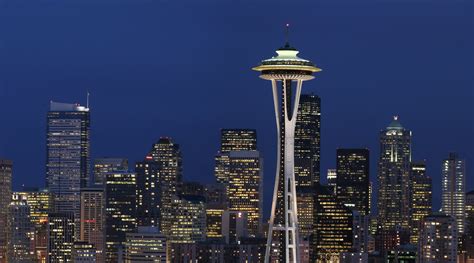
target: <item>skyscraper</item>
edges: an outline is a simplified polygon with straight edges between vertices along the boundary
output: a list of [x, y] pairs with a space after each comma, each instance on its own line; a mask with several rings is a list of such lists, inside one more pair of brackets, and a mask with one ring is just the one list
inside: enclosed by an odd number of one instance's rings
[[67, 213], [71, 211], [74, 215], [76, 224], [76, 236], [79, 236], [80, 204], [80, 190], [88, 185], [90, 174], [90, 114], [89, 109], [78, 104], [71, 104], [51, 102], [47, 118], [47, 151], [46, 174], [46, 185], [49, 190], [55, 197], [55, 211]]
[[[320, 71], [313, 63], [297, 56], [299, 52], [287, 42], [284, 46], [276, 51], [277, 56], [262, 61], [261, 64], [253, 69], [262, 73], [260, 77], [266, 80], [270, 80], [272, 84], [273, 96], [278, 135], [278, 148], [277, 175], [269, 225], [268, 237], [265, 260], [266, 263], [275, 255], [280, 262], [297, 262], [299, 259], [299, 246], [295, 168], [295, 129], [299, 104], [303, 81], [314, 79], [313, 73]], [[296, 81], [296, 90], [293, 90], [292, 85]], [[277, 83], [281, 83], [281, 94], [279, 90]], [[272, 244], [276, 245], [272, 248]]]
[[125, 263], [151, 262], [160, 263], [166, 263], [166, 237], [158, 231], [157, 227], [138, 227], [138, 230], [130, 233], [126, 233], [125, 254]]
[[257, 134], [256, 130], [252, 129], [221, 129], [221, 153], [227, 153], [231, 151], [257, 151]]
[[224, 213], [228, 208], [228, 204], [226, 196], [226, 187], [221, 184], [213, 184], [205, 186], [206, 212], [206, 236], [207, 240], [222, 240], [222, 221]]
[[340, 202], [351, 209], [355, 209], [362, 215], [370, 215], [369, 196], [369, 190], [370, 180], [369, 172], [370, 168], [369, 153], [369, 149], [337, 149], [336, 190], [337, 197]]
[[93, 168], [94, 174], [94, 184], [99, 185], [103, 185], [106, 179], [106, 175], [113, 172], [120, 171], [127, 171], [129, 170], [128, 163], [128, 159], [124, 158], [118, 158], [102, 157], [104, 158], [100, 158], [94, 159], [94, 164]]
[[182, 195], [178, 196], [173, 196], [171, 208], [173, 211], [172, 218], [170, 226], [169, 235], [167, 238], [170, 243], [193, 243], [205, 240], [206, 228], [206, 222], [205, 199], [203, 196], [191, 195]]
[[439, 213], [434, 213], [424, 218], [421, 226], [418, 247], [418, 263], [455, 263], [457, 256], [457, 238], [456, 221], [453, 217]]
[[423, 218], [431, 214], [432, 212], [432, 182], [431, 178], [426, 173], [426, 166], [424, 162], [417, 163], [412, 163], [410, 167], [411, 201], [411, 235], [410, 239], [412, 244], [418, 244], [419, 229]]
[[47, 263], [57, 263], [72, 262], [72, 252], [74, 240], [75, 225], [74, 220], [74, 216], [72, 212], [67, 213], [50, 213], [48, 219], [48, 254]]
[[327, 185], [332, 192], [334, 192], [335, 195], [336, 193], [336, 188], [337, 170], [335, 169], [328, 169], [327, 172]]
[[35, 257], [38, 262], [45, 262], [47, 257], [48, 235], [47, 231], [48, 227], [48, 216], [51, 211], [52, 213], [53, 205], [53, 196], [45, 189], [40, 189], [32, 187], [23, 187], [23, 191], [14, 193], [21, 197], [21, 199], [26, 201], [27, 205], [29, 206], [31, 223], [33, 224], [35, 230], [34, 239]]
[[294, 143], [295, 164], [294, 169], [297, 191], [298, 193], [298, 186], [311, 186], [320, 181], [320, 138], [321, 116], [321, 101], [318, 96], [311, 94], [302, 94], [300, 98], [300, 103], [296, 121]]
[[353, 218], [352, 211], [340, 202], [327, 187], [317, 184], [315, 187], [316, 200], [315, 204], [314, 215], [316, 221], [314, 234], [312, 238], [311, 245], [313, 250], [312, 255], [312, 262], [332, 262], [338, 258], [340, 253], [350, 251], [352, 247], [353, 235]]
[[[7, 226], [8, 212], [8, 205], [10, 204], [12, 196], [12, 173], [13, 165], [12, 161], [8, 160], [0, 159], [0, 193], [2, 193], [0, 196], [0, 226]], [[0, 230], [0, 263], [6, 263], [7, 251], [7, 227], [2, 227]]]
[[258, 151], [231, 151], [229, 154], [229, 176], [227, 188], [227, 195], [229, 202], [229, 211], [242, 212], [247, 213], [248, 219], [248, 225], [249, 235], [254, 236], [254, 237], [259, 235], [261, 228], [262, 221], [263, 189], [263, 161]]
[[12, 201], [8, 207], [8, 224], [5, 226], [8, 230], [8, 262], [34, 262], [35, 257], [34, 252], [34, 226], [31, 221], [30, 216], [30, 208], [23, 196], [14, 193]]
[[[388, 127], [380, 132], [380, 154], [378, 168], [378, 182], [379, 186], [378, 193], [378, 219], [384, 233], [396, 233], [395, 229], [400, 228], [404, 231], [409, 228], [410, 211], [410, 201], [409, 176], [411, 157], [411, 131], [404, 128], [400, 123], [396, 115]], [[392, 249], [392, 247], [385, 247], [385, 249]]]
[[222, 234], [225, 240], [225, 244], [239, 244], [242, 239], [247, 237], [248, 233], [248, 222], [247, 224], [248, 218], [247, 213], [244, 212], [226, 211], [223, 216], [222, 221]]
[[118, 253], [123, 250], [123, 245], [126, 239], [126, 234], [135, 230], [136, 226], [136, 174], [128, 172], [116, 172], [107, 175], [105, 187], [106, 227], [106, 262], [111, 263], [117, 262], [119, 257]]
[[464, 233], [466, 220], [465, 207], [465, 187], [466, 177], [465, 160], [459, 158], [456, 153], [450, 153], [448, 158], [443, 161], [442, 172], [442, 202], [441, 211], [446, 214], [451, 216], [456, 219], [459, 238]]
[[257, 151], [257, 135], [256, 130], [250, 129], [221, 129], [221, 143], [220, 150], [215, 158], [215, 175], [217, 182], [226, 185], [228, 181], [229, 177], [228, 171], [229, 165], [229, 158], [228, 153], [232, 151]]
[[174, 196], [180, 193], [182, 182], [182, 159], [179, 145], [173, 142], [171, 138], [162, 137], [154, 144], [150, 153], [151, 159], [158, 165], [160, 180], [161, 195], [160, 196], [161, 200], [160, 215], [161, 219], [160, 226], [162, 233], [168, 236], [173, 217], [173, 212], [171, 208], [172, 200]]
[[102, 188], [84, 188], [81, 192], [81, 213], [80, 236], [80, 240], [92, 246], [95, 250], [94, 256], [95, 256], [97, 262], [105, 262], [105, 200], [104, 189]]
[[466, 244], [468, 257], [471, 259], [474, 259], [474, 191], [471, 191], [466, 194], [466, 208], [467, 222], [467, 226], [465, 234], [467, 237]]
[[151, 156], [147, 156], [144, 161], [135, 163], [135, 171], [137, 175], [137, 224], [140, 226], [154, 226], [159, 227], [161, 214], [160, 212], [161, 206], [161, 184], [160, 179], [159, 166], [157, 162], [153, 160]]
[[87, 263], [104, 262], [102, 261], [97, 261], [97, 250], [94, 245], [88, 243], [88, 242], [81, 241], [77, 241], [73, 243], [72, 256], [72, 262], [77, 263]]

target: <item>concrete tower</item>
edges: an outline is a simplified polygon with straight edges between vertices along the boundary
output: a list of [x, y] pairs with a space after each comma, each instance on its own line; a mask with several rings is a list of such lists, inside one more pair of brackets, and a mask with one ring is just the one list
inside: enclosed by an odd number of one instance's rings
[[[260, 78], [271, 81], [272, 85], [274, 103], [278, 136], [278, 150], [277, 171], [269, 227], [265, 259], [265, 263], [269, 262], [271, 256], [278, 262], [299, 262], [299, 246], [296, 189], [294, 169], [295, 155], [294, 157], [295, 129], [298, 109], [303, 81], [314, 79], [313, 73], [320, 71], [311, 61], [297, 57], [299, 51], [287, 44], [276, 51], [277, 56], [262, 61], [260, 65], [252, 69], [261, 72]], [[278, 251], [274, 255], [272, 251]], [[272, 244], [276, 246], [272, 249]]]

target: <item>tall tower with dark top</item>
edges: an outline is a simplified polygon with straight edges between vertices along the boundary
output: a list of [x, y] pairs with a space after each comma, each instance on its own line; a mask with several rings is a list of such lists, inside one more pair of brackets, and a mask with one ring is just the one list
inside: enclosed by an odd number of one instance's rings
[[72, 104], [51, 102], [49, 111], [47, 117], [47, 142], [46, 185], [49, 190], [55, 197], [55, 208], [56, 212], [65, 213], [73, 213], [76, 226], [75, 229], [75, 236], [79, 237], [80, 207], [80, 194], [81, 188], [87, 187], [89, 182], [90, 174], [90, 113], [89, 109], [78, 104]]
[[[381, 235], [387, 237], [384, 239], [392, 239], [392, 233], [408, 231], [410, 219], [410, 194], [409, 175], [411, 159], [411, 131], [404, 128], [400, 123], [396, 115], [388, 127], [380, 132], [380, 154], [378, 168], [378, 181], [379, 185], [378, 194], [378, 219], [381, 226]], [[391, 245], [386, 245], [383, 249], [392, 249]], [[389, 243], [384, 241], [383, 243]]]
[[427, 175], [426, 170], [426, 166], [425, 162], [413, 162], [410, 166], [410, 176], [411, 202], [411, 235], [410, 239], [412, 244], [417, 244], [418, 242], [420, 229], [422, 221], [424, 218], [432, 213], [432, 181], [431, 177]]
[[[0, 196], [0, 226], [6, 226], [8, 221], [8, 207], [12, 199], [12, 176], [13, 162], [9, 160], [4, 160], [0, 159], [0, 192], [2, 193]], [[8, 229], [5, 227], [0, 227], [0, 263], [5, 263], [7, 256], [7, 243], [8, 245], [7, 235]]]
[[105, 190], [105, 203], [106, 211], [105, 215], [106, 243], [106, 262], [109, 263], [118, 262], [119, 256], [119, 252], [121, 251], [126, 240], [126, 233], [134, 232], [137, 226], [136, 223], [136, 174], [128, 172], [117, 172], [108, 174], [107, 175], [104, 188]]
[[261, 72], [260, 78], [271, 81], [272, 87], [278, 137], [278, 163], [269, 227], [266, 251], [265, 262], [269, 262], [271, 258], [275, 258], [280, 262], [299, 262], [299, 244], [297, 210], [296, 182], [295, 177], [295, 129], [303, 81], [312, 80], [314, 73], [320, 71], [311, 61], [303, 59], [297, 56], [299, 51], [287, 44], [276, 51], [277, 56], [262, 61], [260, 65], [252, 69]]
[[320, 97], [312, 94], [302, 94], [300, 98], [300, 103], [297, 116], [295, 131], [295, 166], [294, 170], [296, 182], [297, 190], [299, 186], [312, 186], [320, 181], [320, 139], [321, 117], [321, 102]]
[[369, 149], [337, 149], [336, 190], [336, 194], [339, 201], [351, 209], [355, 209], [362, 215], [370, 215], [369, 204], [369, 172], [370, 168], [369, 155]]

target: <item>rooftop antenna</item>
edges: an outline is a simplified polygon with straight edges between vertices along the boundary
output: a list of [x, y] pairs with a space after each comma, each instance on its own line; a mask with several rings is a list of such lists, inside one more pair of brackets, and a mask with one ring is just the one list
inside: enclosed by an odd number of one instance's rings
[[286, 46], [289, 46], [289, 30], [290, 24], [288, 23], [287, 22], [285, 32]]
[[89, 106], [89, 98], [90, 94], [88, 90], [87, 92], [87, 96], [86, 107], [88, 110]]

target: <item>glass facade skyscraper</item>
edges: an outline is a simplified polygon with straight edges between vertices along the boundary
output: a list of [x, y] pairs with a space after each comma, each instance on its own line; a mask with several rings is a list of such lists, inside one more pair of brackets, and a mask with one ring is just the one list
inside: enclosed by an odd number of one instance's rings
[[160, 185], [161, 200], [160, 215], [161, 219], [160, 226], [162, 233], [168, 236], [173, 217], [173, 213], [171, 205], [174, 196], [180, 194], [182, 183], [182, 159], [179, 145], [173, 142], [171, 138], [162, 137], [153, 146], [147, 158], [155, 162], [158, 168]]
[[442, 202], [441, 211], [446, 214], [452, 216], [457, 221], [457, 229], [460, 237], [465, 231], [466, 218], [465, 209], [465, 203], [466, 199], [465, 192], [466, 175], [465, 160], [459, 158], [456, 153], [450, 153], [448, 158], [443, 161], [442, 172]]
[[227, 187], [227, 195], [229, 203], [229, 211], [244, 212], [248, 214], [248, 225], [249, 235], [254, 236], [258, 236], [261, 232], [263, 201], [262, 197], [263, 175], [263, 161], [258, 151], [231, 151], [229, 154], [229, 177]]
[[[7, 226], [8, 216], [8, 205], [10, 204], [12, 196], [12, 178], [13, 162], [9, 160], [4, 160], [0, 159], [0, 221], [0, 226]], [[0, 263], [5, 263], [7, 255], [7, 242], [8, 244], [7, 235], [7, 227], [2, 227], [0, 230]]]
[[136, 227], [136, 174], [128, 172], [116, 172], [107, 175], [105, 187], [106, 228], [106, 262], [111, 263], [118, 262], [119, 257], [118, 252], [123, 249], [123, 245], [126, 239], [126, 233], [135, 231]]
[[118, 171], [128, 171], [129, 169], [128, 163], [128, 159], [124, 158], [116, 158], [104, 157], [102, 158], [98, 158], [94, 159], [93, 171], [94, 179], [94, 184], [99, 185], [103, 185], [105, 182], [107, 174]]
[[355, 209], [362, 215], [370, 215], [369, 194], [369, 172], [370, 168], [369, 153], [369, 149], [337, 149], [336, 188], [336, 194], [339, 201], [351, 209]]
[[[394, 233], [396, 228], [406, 230], [409, 228], [410, 210], [410, 194], [409, 175], [411, 159], [411, 131], [404, 128], [400, 123], [396, 115], [388, 127], [380, 132], [380, 154], [378, 166], [378, 219], [383, 231], [387, 233], [391, 232]], [[390, 247], [385, 247], [385, 249], [393, 249]]]
[[295, 139], [294, 143], [295, 165], [294, 170], [297, 188], [300, 186], [311, 186], [320, 181], [320, 139], [321, 117], [321, 101], [319, 96], [311, 94], [302, 94], [300, 98], [300, 103], [297, 116], [295, 130]]
[[426, 173], [426, 166], [424, 162], [413, 162], [410, 167], [411, 209], [411, 235], [410, 239], [412, 244], [417, 244], [418, 242], [419, 234], [421, 223], [424, 218], [432, 213], [432, 182], [431, 178]]
[[64, 213], [73, 212], [77, 227], [75, 229], [77, 237], [79, 233], [80, 207], [80, 192], [81, 188], [87, 187], [90, 177], [90, 114], [89, 109], [78, 104], [69, 104], [65, 103], [51, 102], [49, 111], [47, 117], [47, 150], [46, 173], [46, 185], [49, 190], [55, 197], [55, 211]]

